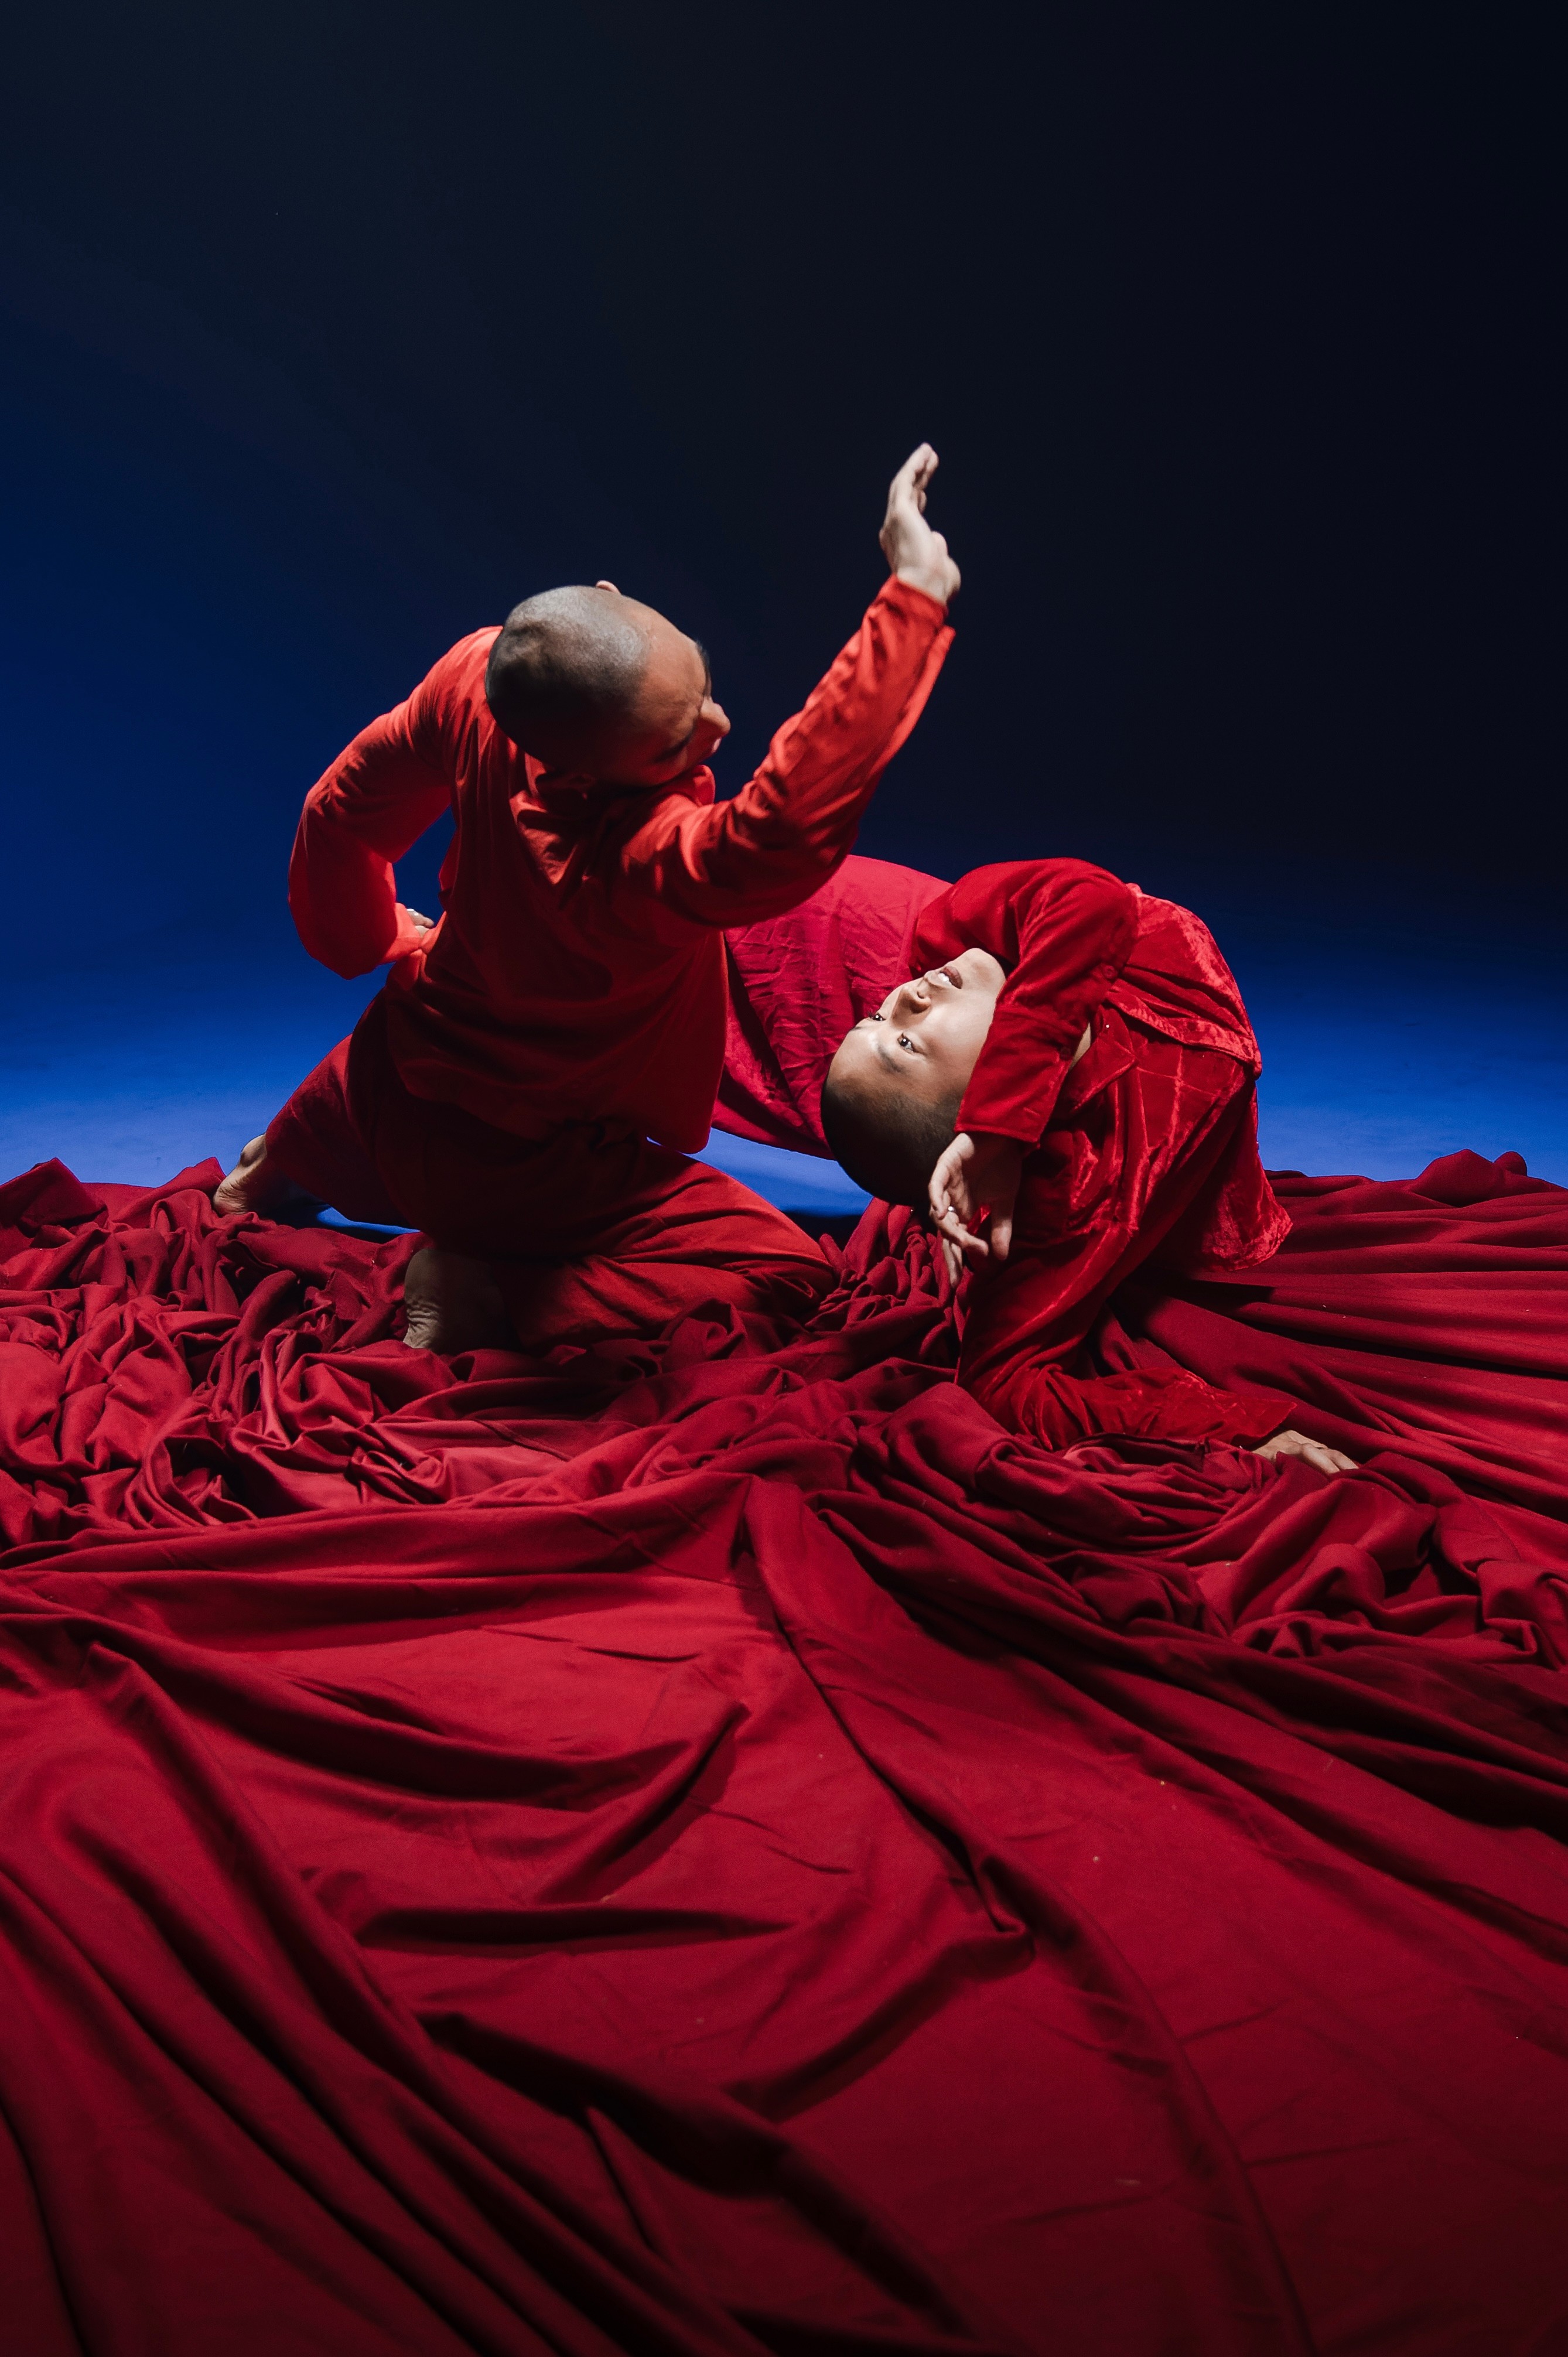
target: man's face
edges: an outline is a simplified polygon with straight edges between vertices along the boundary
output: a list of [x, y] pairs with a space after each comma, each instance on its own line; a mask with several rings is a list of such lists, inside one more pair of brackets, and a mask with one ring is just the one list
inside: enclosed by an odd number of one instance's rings
[[620, 596], [609, 584], [596, 586], [617, 598], [642, 632], [650, 651], [634, 710], [610, 737], [595, 766], [600, 780], [626, 788], [654, 788], [671, 782], [705, 761], [730, 730], [730, 721], [713, 695], [709, 665], [703, 650], [656, 611]]
[[983, 949], [972, 948], [895, 988], [875, 1013], [858, 1021], [840, 1047], [831, 1071], [835, 1081], [898, 1088], [934, 1103], [962, 1095], [986, 1037], [1006, 974], [997, 960]]

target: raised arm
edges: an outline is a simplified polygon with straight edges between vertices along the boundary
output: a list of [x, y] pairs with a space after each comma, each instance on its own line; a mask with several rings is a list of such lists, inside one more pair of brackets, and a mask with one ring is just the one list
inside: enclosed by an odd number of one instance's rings
[[853, 847], [861, 817], [879, 778], [917, 723], [951, 641], [945, 607], [959, 587], [959, 570], [924, 516], [926, 491], [937, 463], [935, 452], [922, 445], [895, 478], [880, 537], [891, 573], [856, 632], [800, 711], [778, 732], [759, 770], [733, 800], [703, 807], [671, 795], [639, 823], [628, 818], [616, 888], [650, 896], [687, 920], [719, 928], [756, 921], [793, 908], [828, 879]]
[[290, 867], [288, 900], [302, 942], [312, 956], [346, 978], [365, 973], [418, 945], [425, 927], [396, 898], [393, 865], [448, 806], [451, 786], [443, 759], [440, 720], [445, 672], [469, 642], [440, 662], [408, 699], [362, 730], [310, 791], [299, 822]]

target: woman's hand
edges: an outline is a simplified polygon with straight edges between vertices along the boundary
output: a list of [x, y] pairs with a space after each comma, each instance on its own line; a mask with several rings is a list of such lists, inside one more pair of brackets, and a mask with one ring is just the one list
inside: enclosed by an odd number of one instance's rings
[[[929, 1182], [929, 1201], [951, 1282], [957, 1284], [966, 1265], [977, 1267], [992, 1257], [1004, 1264], [1011, 1246], [1015, 1206], [1022, 1175], [1025, 1149], [1018, 1141], [1000, 1135], [960, 1133], [937, 1163]], [[983, 1212], [987, 1213], [985, 1238], [979, 1233]]]
[[1342, 1452], [1315, 1441], [1298, 1431], [1288, 1428], [1276, 1434], [1251, 1452], [1267, 1458], [1293, 1457], [1301, 1458], [1320, 1471], [1331, 1475], [1357, 1470], [1356, 1460]]

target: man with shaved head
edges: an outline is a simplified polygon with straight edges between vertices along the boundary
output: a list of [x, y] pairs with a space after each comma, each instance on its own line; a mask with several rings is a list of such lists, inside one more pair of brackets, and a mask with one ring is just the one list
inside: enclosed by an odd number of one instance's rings
[[539, 594], [513, 608], [491, 649], [484, 675], [488, 708], [511, 743], [531, 750], [547, 770], [612, 776], [621, 783], [646, 783], [691, 746], [691, 725], [670, 744], [668, 731], [692, 720], [689, 703], [700, 663], [703, 680], [695, 721], [715, 718], [703, 651], [655, 611], [601, 582], [593, 588], [564, 587]]
[[[408, 1272], [409, 1340], [443, 1350], [519, 1337], [532, 1342], [647, 1329], [706, 1298], [753, 1310], [801, 1308], [832, 1282], [826, 1261], [793, 1224], [729, 1178], [688, 1157], [705, 1143], [725, 1051], [725, 929], [790, 909], [828, 878], [846, 856], [879, 775], [918, 718], [951, 639], [945, 610], [960, 576], [923, 510], [937, 456], [923, 445], [894, 479], [880, 539], [891, 572], [854, 637], [737, 796], [719, 803], [708, 759], [729, 730], [697, 641], [607, 582], [544, 591], [451, 650], [403, 705], [362, 731], [307, 796], [290, 871], [290, 903], [306, 948], [344, 976], [390, 962], [392, 974], [352, 1035], [318, 1066], [216, 1192], [220, 1211], [264, 1211], [292, 1183], [360, 1218], [398, 1220], [430, 1238]], [[397, 901], [392, 863], [449, 807], [456, 826], [442, 877], [444, 915], [433, 925]]]

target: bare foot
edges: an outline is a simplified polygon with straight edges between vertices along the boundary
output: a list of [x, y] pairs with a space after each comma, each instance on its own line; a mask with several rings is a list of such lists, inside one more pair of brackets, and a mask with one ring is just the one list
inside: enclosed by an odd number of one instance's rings
[[244, 1147], [235, 1166], [220, 1183], [212, 1197], [215, 1211], [222, 1217], [247, 1211], [261, 1213], [294, 1198], [304, 1198], [304, 1190], [268, 1163], [264, 1135], [252, 1138]]
[[1343, 1452], [1316, 1442], [1296, 1430], [1286, 1427], [1251, 1452], [1272, 1460], [1286, 1457], [1299, 1457], [1323, 1473], [1333, 1475], [1359, 1470], [1357, 1460]]
[[425, 1245], [413, 1255], [404, 1275], [405, 1341], [411, 1348], [429, 1350], [448, 1355], [482, 1348], [515, 1349], [517, 1340], [502, 1297], [485, 1262], [436, 1246]]

